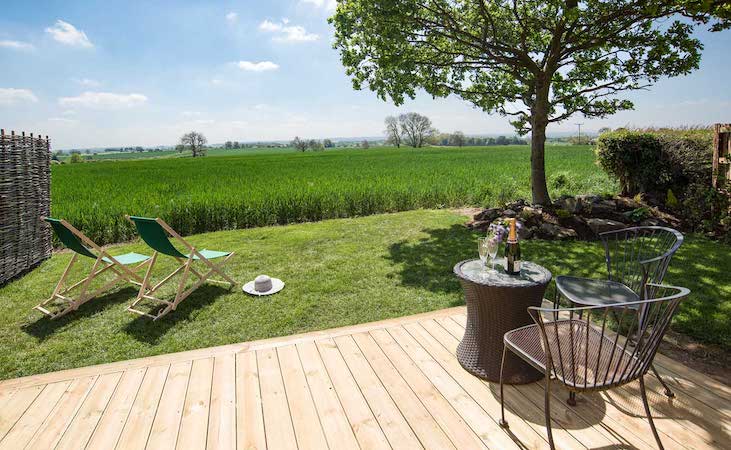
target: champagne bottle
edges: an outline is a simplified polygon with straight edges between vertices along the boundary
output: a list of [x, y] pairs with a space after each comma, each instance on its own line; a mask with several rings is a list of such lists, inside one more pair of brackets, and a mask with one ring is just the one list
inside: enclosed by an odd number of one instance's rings
[[519, 275], [521, 267], [521, 254], [516, 231], [516, 219], [512, 218], [510, 224], [509, 233], [505, 249], [506, 263], [506, 273], [513, 275]]

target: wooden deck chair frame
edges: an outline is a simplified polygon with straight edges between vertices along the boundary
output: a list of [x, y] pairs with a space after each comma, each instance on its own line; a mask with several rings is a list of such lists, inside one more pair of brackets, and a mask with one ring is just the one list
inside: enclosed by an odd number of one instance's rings
[[[166, 233], [190, 252], [187, 256], [179, 252], [173, 254], [165, 253], [176, 259], [180, 265], [154, 285], [151, 285], [151, 274], [160, 252], [146, 241], [153, 250], [150, 264], [147, 269], [135, 301], [128, 307], [128, 311], [150, 318], [154, 321], [175, 310], [179, 304], [206, 281], [221, 284], [229, 284], [229, 289], [236, 285], [235, 281], [222, 271], [223, 267], [236, 252], [230, 252], [217, 264], [211, 261], [160, 218], [145, 218], [126, 215], [127, 220], [136, 225], [135, 220], [154, 220]], [[162, 299], [151, 295], [182, 271], [182, 276], [179, 281], [175, 296], [172, 301]], [[158, 313], [153, 315], [137, 309], [137, 305], [146, 300], [161, 303], [165, 305]], [[193, 262], [198, 260], [207, 267], [208, 271], [203, 274], [193, 267]], [[185, 286], [192, 273], [198, 279], [192, 286], [185, 290]], [[210, 278], [215, 274], [220, 275], [225, 281]]]
[[[41, 216], [40, 220], [45, 221], [54, 220], [73, 234], [86, 247], [90, 253], [82, 256], [95, 257], [95, 261], [86, 277], [66, 287], [66, 282], [74, 266], [79, 260], [80, 253], [75, 250], [73, 255], [66, 267], [51, 296], [33, 308], [52, 318], [56, 319], [76, 310], [85, 303], [110, 289], [120, 282], [128, 282], [138, 286], [142, 285], [143, 278], [134, 272], [152, 262], [150, 258], [131, 268], [123, 264], [65, 220], [52, 219]], [[89, 290], [92, 280], [109, 270], [115, 273], [115, 277], [101, 287], [93, 291]], [[48, 309], [48, 305], [59, 300], [66, 303], [66, 307], [57, 312]], [[73, 297], [68, 294], [76, 288], [80, 288], [79, 296]], [[91, 250], [97, 252], [95, 256]]]

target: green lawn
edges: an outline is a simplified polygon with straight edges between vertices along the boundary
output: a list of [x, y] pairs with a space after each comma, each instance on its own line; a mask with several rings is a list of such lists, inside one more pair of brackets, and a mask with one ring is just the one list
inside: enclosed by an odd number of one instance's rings
[[[290, 149], [219, 150], [204, 158], [168, 158], [55, 165], [52, 169], [52, 214], [65, 219], [84, 230], [90, 238], [101, 244], [127, 241], [134, 237], [133, 227], [123, 218], [125, 214], [160, 216], [185, 235], [211, 231], [322, 220], [425, 208], [461, 207], [466, 205], [490, 206], [519, 198], [530, 198], [530, 150], [526, 145], [501, 147], [332, 149], [318, 152], [296, 153]], [[588, 146], [553, 146], [548, 149], [546, 165], [550, 192], [554, 194], [615, 193], [618, 186], [596, 165], [592, 148]]]
[[[49, 294], [71, 255], [67, 252], [59, 253], [23, 278], [0, 289], [0, 379], [75, 367], [361, 323], [449, 307], [463, 304], [460, 288], [451, 271], [455, 262], [476, 256], [476, 235], [463, 227], [464, 217], [445, 210], [419, 210], [409, 212], [302, 224], [210, 233], [189, 237], [197, 247], [237, 251], [228, 272], [242, 283], [263, 272], [283, 279], [288, 284], [284, 291], [272, 297], [250, 298], [237, 289], [232, 291], [206, 284], [183, 302], [179, 309], [156, 323], [124, 311], [136, 292], [127, 287], [93, 301], [55, 322], [30, 309]], [[692, 288], [694, 293], [675, 319], [674, 329], [731, 349], [731, 284], [729, 247], [691, 236], [674, 261], [667, 281]], [[602, 275], [602, 254], [598, 243], [567, 243], [532, 241], [522, 243], [524, 257], [544, 264], [556, 274]], [[136, 243], [112, 247], [112, 254], [125, 251], [147, 252], [143, 245]]]

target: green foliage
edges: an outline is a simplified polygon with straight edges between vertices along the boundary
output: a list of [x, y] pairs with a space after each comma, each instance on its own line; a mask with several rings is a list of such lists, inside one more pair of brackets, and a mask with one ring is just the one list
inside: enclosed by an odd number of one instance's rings
[[72, 153], [69, 159], [69, 162], [72, 163], [79, 163], [83, 162], [83, 159], [79, 153]]
[[[124, 214], [160, 216], [183, 234], [373, 214], [429, 207], [489, 206], [529, 196], [529, 149], [525, 146], [502, 146], [498, 147], [426, 148], [421, 149], [376, 147], [369, 149], [343, 149], [303, 153], [292, 150], [212, 150], [208, 158], [169, 158], [54, 166], [52, 170], [52, 214], [67, 220], [100, 244], [129, 240], [135, 237], [134, 229], [124, 218]], [[616, 192], [616, 185], [593, 164], [593, 156], [587, 147], [555, 146], [546, 161], [548, 173], [559, 171], [576, 182], [554, 190], [555, 195]]]
[[652, 215], [650, 209], [644, 206], [635, 209], [627, 213], [627, 217], [633, 222], [638, 223]]
[[633, 195], [646, 192], [655, 192], [665, 186], [669, 179], [669, 172], [662, 155], [662, 145], [655, 135], [647, 133], [633, 132], [622, 130], [620, 131], [603, 133], [597, 140], [596, 151], [598, 162], [605, 171], [619, 180], [623, 195]]
[[679, 201], [673, 192], [672, 189], [668, 189], [665, 202], [666, 206], [672, 209], [676, 209], [680, 205]]
[[663, 76], [683, 75], [698, 67], [702, 44], [692, 36], [693, 25], [670, 18], [678, 12], [677, 3], [669, 1], [649, 2], [638, 0], [605, 1], [593, 0], [581, 4], [559, 0], [520, 0], [516, 2], [452, 2], [444, 0], [341, 0], [331, 21], [335, 29], [335, 48], [339, 50], [342, 62], [356, 89], [367, 87], [383, 99], [391, 99], [398, 105], [421, 89], [437, 97], [456, 95], [483, 110], [513, 117], [513, 123], [520, 132], [526, 132], [537, 125], [543, 130], [547, 122], [561, 121], [576, 113], [591, 117], [601, 117], [634, 107], [630, 101], [615, 97], [621, 91], [643, 89]]

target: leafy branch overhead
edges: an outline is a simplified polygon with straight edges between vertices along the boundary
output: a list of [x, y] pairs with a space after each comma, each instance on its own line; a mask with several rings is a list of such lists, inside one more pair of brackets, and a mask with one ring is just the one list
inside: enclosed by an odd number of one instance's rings
[[[693, 25], [670, 17], [688, 11], [676, 2], [616, 1], [499, 0], [494, 1], [404, 0], [345, 0], [331, 19], [336, 29], [335, 45], [356, 89], [367, 87], [384, 99], [390, 98], [399, 105], [420, 88], [435, 96], [457, 95], [486, 111], [513, 116], [513, 123], [522, 134], [531, 130], [531, 110], [546, 102], [548, 122], [559, 122], [576, 113], [591, 117], [600, 117], [633, 107], [632, 102], [616, 97], [620, 92], [646, 88], [661, 77], [686, 74], [698, 67], [702, 44], [691, 36]], [[695, 17], [700, 19], [708, 16], [696, 12]]]

